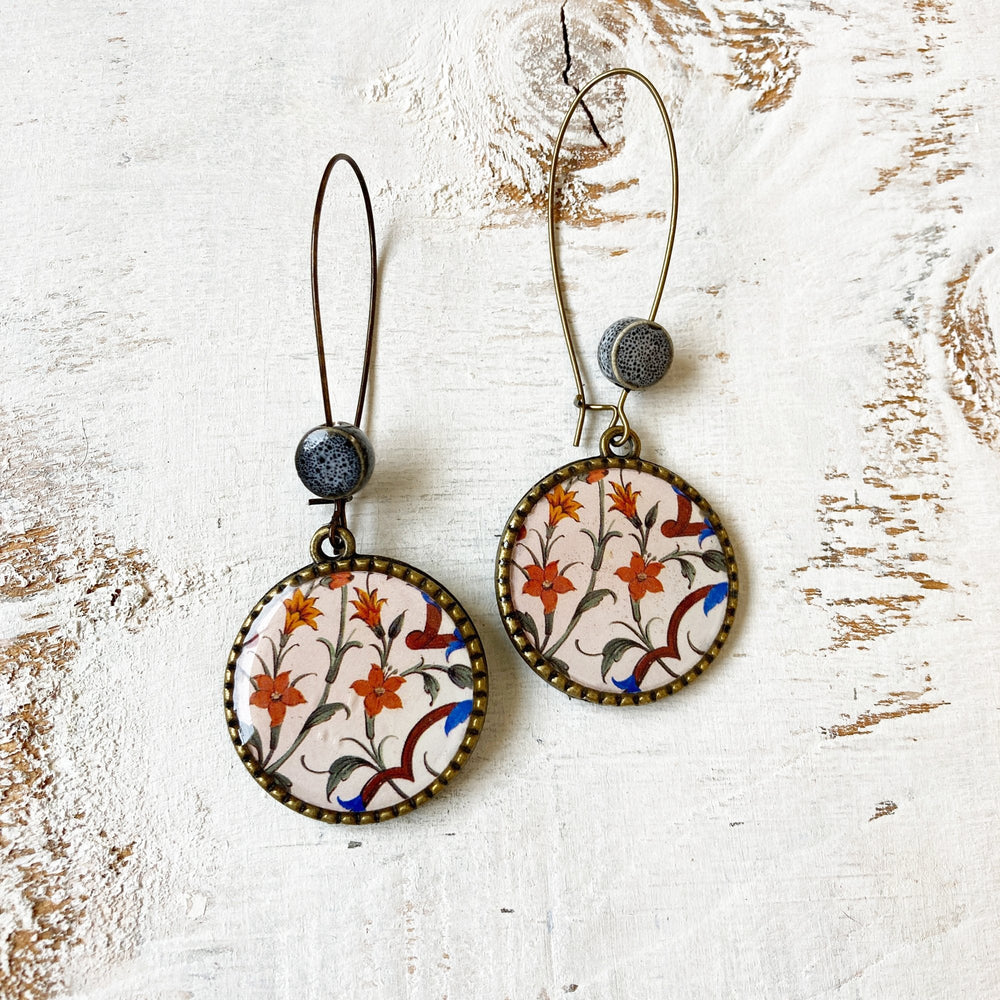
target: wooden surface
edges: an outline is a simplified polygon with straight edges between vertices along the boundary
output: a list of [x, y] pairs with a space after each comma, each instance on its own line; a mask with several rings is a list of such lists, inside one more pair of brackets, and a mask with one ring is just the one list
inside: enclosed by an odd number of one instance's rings
[[[559, 3], [253, 4], [226, 2], [128, 5], [13, 3], [2, 11], [2, 459], [0, 463], [0, 994], [13, 1000], [249, 997], [438, 998], [976, 998], [997, 995], [998, 539], [999, 376], [991, 319], [1000, 313], [997, 81], [1000, 14], [972, 0], [571, 1]], [[549, 280], [542, 203], [551, 140], [575, 85], [614, 64], [634, 65], [658, 83], [675, 123], [681, 170], [681, 228], [661, 313], [679, 355], [667, 382], [631, 401], [645, 457], [671, 467], [705, 493], [728, 526], [741, 561], [743, 591], [737, 629], [725, 654], [695, 686], [649, 709], [615, 710], [569, 702], [532, 675], [503, 638], [490, 580], [498, 532], [516, 499], [550, 469], [595, 451], [600, 421], [574, 451], [572, 389]], [[221, 687], [226, 652], [247, 610], [270, 585], [303, 563], [321, 512], [307, 506], [291, 462], [296, 440], [321, 417], [311, 341], [307, 243], [315, 187], [327, 156], [342, 149], [356, 156], [372, 185], [383, 269], [378, 356], [368, 422], [379, 465], [351, 517], [361, 546], [418, 564], [458, 594], [481, 628], [493, 678], [489, 719], [471, 765], [440, 800], [382, 828], [329, 828], [272, 803], [244, 773], [222, 724]], [[563, 261], [580, 338], [592, 345], [607, 322], [647, 308], [664, 229], [665, 149], [650, 100], [628, 83], [589, 101], [605, 146], [581, 117], [572, 133]], [[352, 412], [366, 282], [361, 208], [346, 171], [331, 184], [322, 268], [339, 414]], [[699, 434], [673, 433], [694, 412]]]

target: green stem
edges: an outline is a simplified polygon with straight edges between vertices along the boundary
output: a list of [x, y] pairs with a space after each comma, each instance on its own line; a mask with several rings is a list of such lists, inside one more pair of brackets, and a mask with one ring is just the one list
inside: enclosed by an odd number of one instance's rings
[[[598, 481], [599, 491], [599, 527], [592, 566], [591, 577], [587, 588], [577, 605], [594, 591], [598, 572], [600, 568], [600, 563], [595, 567], [593, 563], [597, 563], [597, 554], [601, 552], [601, 563], [606, 549], [604, 545], [605, 535], [604, 492], [603, 479]], [[574, 614], [567, 626], [565, 631], [552, 647], [546, 650], [543, 643], [542, 651], [545, 655], [552, 656], [564, 644], [581, 619], [582, 615]]]
[[422, 673], [426, 671], [440, 671], [444, 673], [448, 672], [449, 668], [445, 666], [430, 664], [425, 664], [422, 660], [419, 664], [402, 671], [397, 676], [405, 677], [415, 673]]
[[268, 762], [273, 755], [276, 749], [278, 744], [281, 725], [271, 727], [270, 732], [270, 737], [269, 750], [267, 756], [261, 766], [266, 769]]
[[641, 618], [641, 612], [639, 602], [630, 597], [630, 601], [633, 617], [636, 623], [641, 627], [642, 623]]
[[544, 652], [546, 645], [551, 637], [554, 617], [554, 612], [549, 613], [544, 613], [544, 635], [540, 652]]
[[604, 479], [598, 480], [599, 492], [599, 522], [598, 539], [599, 543], [603, 540], [605, 525], [605, 516], [604, 505], [605, 494], [603, 485]]
[[[295, 739], [287, 751], [272, 765], [268, 766], [266, 760], [263, 765], [269, 773], [273, 773], [281, 767], [302, 743], [308, 733], [303, 725]], [[337, 643], [335, 655], [339, 655], [343, 643], [346, 624], [346, 617], [347, 595], [345, 586], [342, 590], [342, 598], [340, 619]], [[316, 710], [326, 705], [332, 684], [332, 681], [325, 684], [321, 698], [317, 704]], [[273, 753], [273, 748], [272, 753], [268, 755], [268, 761]]]
[[371, 749], [359, 740], [353, 737], [345, 737], [343, 742], [353, 742], [364, 752], [373, 758], [374, 763], [365, 765], [371, 767], [376, 771], [385, 769], [384, 766], [380, 766], [379, 758], [373, 753]]

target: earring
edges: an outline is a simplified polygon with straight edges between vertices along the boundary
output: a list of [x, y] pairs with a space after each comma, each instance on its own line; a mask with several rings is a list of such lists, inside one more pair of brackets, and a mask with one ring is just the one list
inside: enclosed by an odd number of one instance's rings
[[[588, 411], [611, 411], [611, 423], [601, 436], [599, 456], [566, 464], [539, 481], [517, 504], [502, 533], [496, 564], [497, 600], [505, 629], [523, 659], [545, 680], [568, 695], [601, 704], [641, 704], [674, 694], [705, 670], [722, 648], [734, 620], [738, 591], [737, 568], [733, 548], [719, 518], [699, 493], [673, 472], [639, 458], [641, 443], [624, 410], [630, 391], [651, 387], [665, 375], [673, 358], [673, 344], [665, 329], [655, 321], [673, 249], [678, 205], [676, 152], [671, 124], [659, 93], [645, 77], [632, 69], [614, 69], [596, 76], [579, 91], [565, 115], [554, 148], [548, 183], [548, 240], [556, 300], [576, 384], [578, 416], [573, 446], [578, 446]], [[668, 137], [672, 177], [672, 199], [669, 235], [649, 319], [629, 317], [610, 324], [596, 349], [601, 372], [622, 391], [616, 405], [588, 403], [564, 302], [555, 237], [554, 208], [556, 167], [563, 138], [573, 113], [593, 86], [617, 74], [641, 81], [655, 99]]]
[[[328, 822], [364, 823], [384, 820], [410, 811], [441, 790], [464, 765], [477, 741], [487, 706], [487, 667], [477, 630], [457, 600], [429, 576], [394, 558], [355, 554], [355, 540], [346, 523], [346, 504], [368, 482], [374, 463], [374, 450], [360, 427], [372, 357], [375, 319], [377, 268], [373, 214], [366, 182], [353, 158], [340, 153], [330, 160], [321, 179], [313, 219], [311, 253], [312, 300], [325, 422], [304, 435], [295, 454], [296, 469], [305, 487], [317, 496], [309, 504], [333, 504], [333, 519], [311, 539], [311, 563], [277, 583], [258, 601], [243, 624], [229, 654], [224, 690], [226, 720], [238, 754], [257, 782], [275, 798], [301, 814]], [[338, 160], [351, 167], [359, 183], [366, 211], [370, 246], [370, 298], [365, 352], [354, 424], [333, 421], [331, 413], [317, 282], [317, 248], [320, 217], [328, 178]]]

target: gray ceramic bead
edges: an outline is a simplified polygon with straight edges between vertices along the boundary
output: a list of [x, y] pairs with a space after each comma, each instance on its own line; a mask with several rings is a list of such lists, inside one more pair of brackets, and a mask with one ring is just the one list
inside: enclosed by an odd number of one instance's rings
[[673, 360], [673, 347], [670, 337], [662, 326], [639, 318], [631, 317], [618, 320], [610, 325], [602, 335], [598, 348], [598, 359], [601, 370], [606, 377], [621, 388], [638, 389], [649, 387], [662, 379], [667, 372]]
[[342, 422], [313, 428], [300, 441], [295, 454], [296, 471], [306, 488], [317, 496], [326, 499], [348, 499], [360, 490], [369, 480], [374, 464], [374, 452], [366, 435], [358, 427]]

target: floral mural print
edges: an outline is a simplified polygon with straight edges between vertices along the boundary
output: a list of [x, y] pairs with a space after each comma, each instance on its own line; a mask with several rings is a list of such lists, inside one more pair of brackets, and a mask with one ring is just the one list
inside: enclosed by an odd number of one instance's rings
[[[286, 793], [295, 802], [329, 813], [334, 820], [392, 811], [438, 789], [471, 751], [486, 707], [486, 672], [479, 640], [469, 619], [449, 594], [408, 567], [396, 563], [398, 575], [373, 567], [376, 560], [360, 556], [345, 563], [308, 568], [278, 585], [249, 620], [234, 647], [226, 694], [234, 740], [251, 771], [269, 787]], [[418, 586], [399, 577], [418, 578], [427, 586]]]
[[648, 700], [640, 695], [671, 693], [698, 674], [714, 658], [728, 634], [735, 608], [737, 584], [736, 566], [731, 544], [714, 512], [693, 489], [669, 471], [639, 460], [608, 458], [575, 463], [550, 475], [529, 493], [515, 511], [502, 540], [498, 561], [498, 590], [505, 626], [526, 660], [548, 680], [569, 693], [594, 700], [622, 702]]

